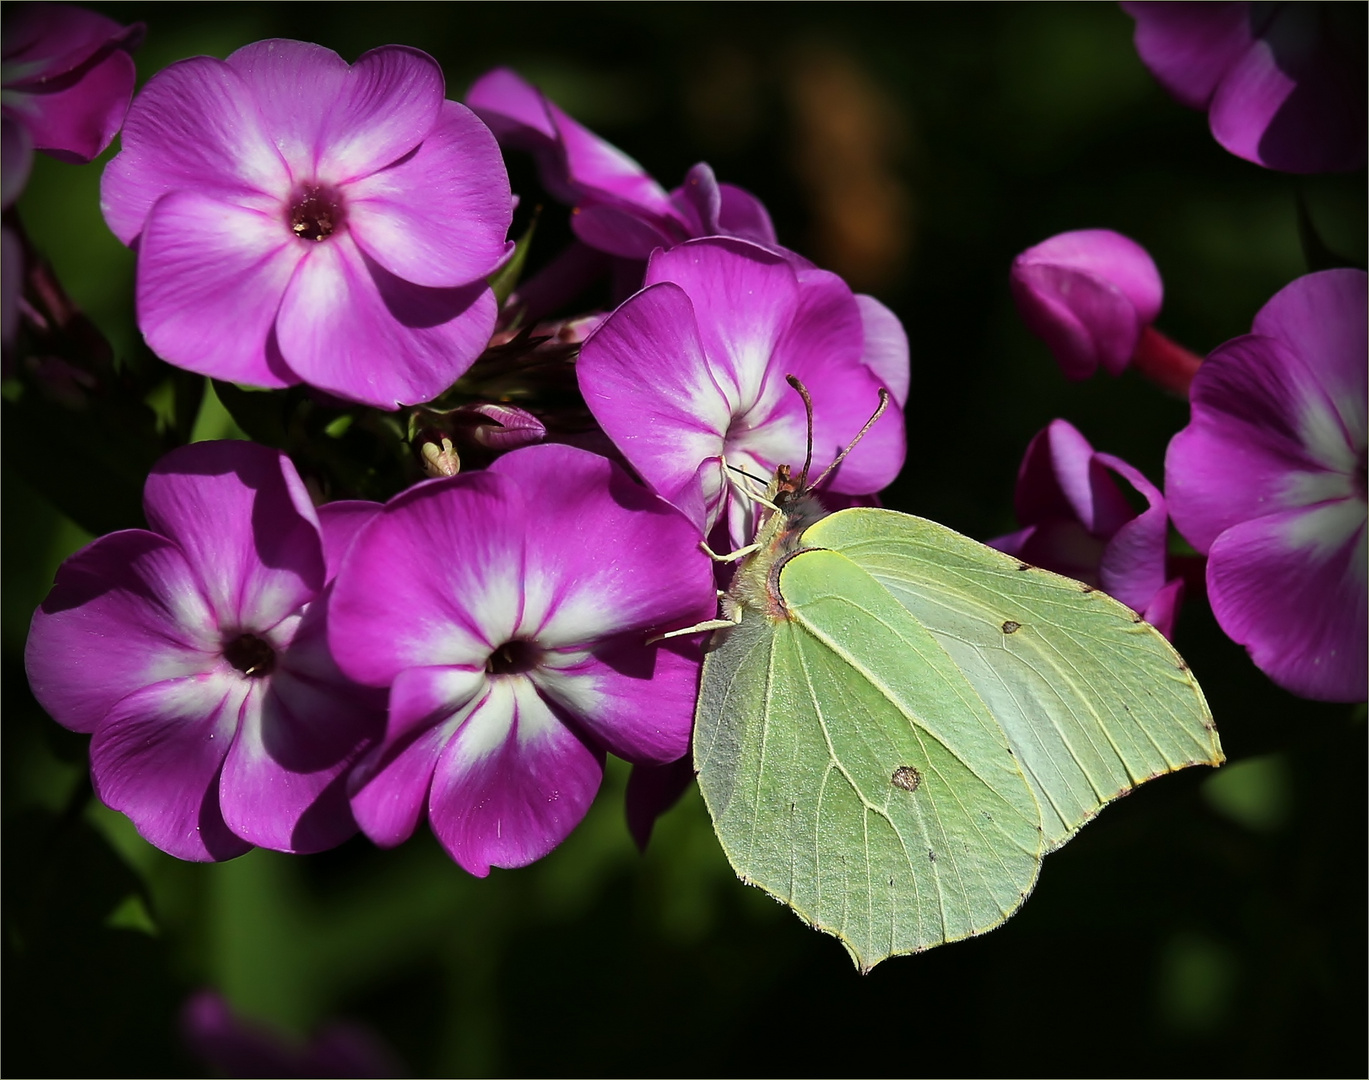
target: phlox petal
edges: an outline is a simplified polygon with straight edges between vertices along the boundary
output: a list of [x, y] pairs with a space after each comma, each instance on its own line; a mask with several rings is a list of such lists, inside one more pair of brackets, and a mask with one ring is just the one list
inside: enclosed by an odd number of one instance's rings
[[279, 451], [252, 443], [223, 441], [191, 444], [166, 455], [154, 468], [145, 487], [145, 507], [150, 527], [175, 541], [185, 554], [217, 618], [218, 628], [226, 633], [240, 630], [266, 632], [314, 598], [324, 586], [324, 563], [317, 517], [306, 491], [292, 465]]
[[[675, 284], [665, 283], [647, 288], [626, 302], [585, 341], [577, 366], [578, 379], [591, 412], [634, 468], [668, 501], [681, 506], [681, 493], [693, 486], [701, 460], [721, 457], [733, 410], [727, 395], [715, 380], [701, 342], [691, 299]], [[706, 522], [693, 522], [704, 531]]]
[[715, 604], [711, 565], [698, 546], [700, 534], [685, 518], [606, 458], [567, 446], [545, 444], [501, 457], [490, 470], [515, 482], [530, 509], [519, 632], [535, 636], [542, 647], [572, 646], [631, 629], [640, 631], [639, 643], [649, 632], [668, 629], [663, 620], [708, 619]]
[[1299, 364], [1298, 391], [1305, 400], [1320, 396], [1326, 400], [1327, 410], [1335, 414], [1351, 440], [1369, 430], [1366, 414], [1366, 391], [1369, 387], [1369, 369], [1363, 361], [1369, 349], [1369, 322], [1367, 318], [1366, 277], [1362, 270], [1336, 269], [1303, 276], [1283, 288], [1256, 314], [1251, 332], [1289, 342]]
[[383, 509], [383, 504], [362, 500], [337, 500], [317, 508], [326, 565], [326, 578], [330, 581], [336, 576], [343, 557], [357, 533]]
[[1363, 701], [1369, 689], [1369, 617], [1366, 613], [1366, 520], [1363, 502], [1348, 500], [1327, 504], [1317, 511], [1291, 510], [1235, 524], [1215, 540], [1208, 554], [1207, 586], [1213, 613], [1226, 635], [1247, 648], [1253, 662], [1278, 684], [1301, 696], [1330, 701]]
[[1191, 388], [1192, 416], [1189, 426], [1174, 436], [1167, 451], [1165, 488], [1176, 527], [1199, 551], [1206, 551], [1223, 530], [1241, 521], [1300, 505], [1304, 500], [1288, 477], [1323, 473], [1328, 466], [1311, 455], [1304, 438], [1304, 417], [1314, 417], [1313, 427], [1340, 429], [1316, 377], [1291, 348], [1276, 339], [1253, 334], [1231, 340], [1213, 352], [1200, 368]]
[[178, 679], [145, 687], [118, 701], [95, 733], [90, 748], [92, 778], [97, 795], [108, 806], [127, 815], [147, 841], [177, 858], [195, 861], [223, 860], [246, 852], [252, 845], [233, 835], [225, 823], [219, 805], [219, 773], [238, 725], [239, 712], [247, 690], [245, 682], [224, 673]]
[[598, 250], [623, 259], [644, 260], [657, 248], [669, 248], [683, 239], [683, 234], [667, 228], [668, 219], [644, 215], [635, 207], [607, 201], [584, 201], [576, 207], [571, 218], [572, 230], [580, 241]]
[[1074, 380], [1090, 378], [1101, 364], [1115, 375], [1128, 364], [1142, 330], [1134, 308], [1114, 285], [1074, 269], [1052, 266], [1029, 266], [1013, 274], [1014, 297], [1027, 328], [1046, 342], [1067, 378]]
[[797, 398], [783, 381], [784, 371], [773, 381], [767, 379], [776, 345], [797, 310], [799, 289], [795, 273], [783, 257], [742, 241], [716, 238], [682, 244], [668, 251], [659, 252], [649, 263], [645, 284], [669, 281], [685, 291], [692, 305], [699, 336], [713, 378], [725, 394], [733, 416], [753, 411], [757, 422], [771, 412], [782, 397]]
[[1015, 511], [1020, 521], [1031, 524], [1054, 518], [1076, 519], [1091, 533], [1105, 539], [1110, 537], [1126, 522], [1134, 516], [1130, 505], [1118, 489], [1107, 470], [1095, 465], [1095, 451], [1082, 434], [1066, 421], [1057, 419], [1035, 436], [1029, 445], [1020, 467], [1015, 495]]
[[1365, 105], [1362, 91], [1363, 60], [1357, 70], [1348, 49], [1341, 55], [1341, 44], [1325, 25], [1336, 18], [1297, 4], [1274, 10], [1256, 38], [1230, 65], [1212, 98], [1209, 119], [1213, 136], [1228, 152], [1270, 168], [1299, 173], [1352, 170], [1363, 166], [1365, 158]]
[[1166, 638], [1172, 640], [1178, 612], [1185, 590], [1185, 580], [1178, 576], [1169, 582], [1153, 596], [1148, 604], [1140, 612], [1144, 619], [1158, 630]]
[[700, 162], [689, 170], [681, 187], [672, 193], [672, 201], [677, 209], [683, 216], [692, 236], [710, 236], [720, 234], [719, 222], [722, 206], [722, 194], [712, 168], [706, 163]]
[[647, 213], [665, 216], [672, 212], [668, 194], [632, 157], [572, 119], [555, 105], [549, 103], [549, 111], [555, 125], [565, 157], [567, 172], [574, 185], [585, 195], [610, 197], [639, 208]]
[[510, 69], [498, 68], [479, 78], [467, 94], [466, 102], [492, 129], [502, 143], [535, 154], [544, 186], [559, 201], [575, 204], [587, 198], [627, 203], [654, 214], [670, 214], [669, 196], [634, 159], [571, 119], [536, 88]]
[[[1016, 516], [1026, 525], [1021, 531], [989, 541], [991, 546], [1039, 566], [1101, 588], [1153, 622], [1167, 637], [1172, 631], [1182, 590], [1182, 579], [1168, 579], [1168, 518], [1165, 497], [1145, 476], [1120, 458], [1095, 452], [1083, 435], [1066, 421], [1056, 419], [1030, 442], [1019, 471], [1015, 499]], [[1138, 513], [1117, 482], [1121, 479], [1146, 501], [1146, 508]]]
[[688, 755], [666, 765], [636, 765], [630, 774], [625, 795], [625, 808], [629, 831], [640, 850], [645, 852], [657, 818], [675, 804], [694, 781], [693, 757]]
[[383, 743], [359, 762], [349, 780], [352, 808], [358, 824], [370, 839], [382, 846], [394, 846], [411, 836], [428, 802], [429, 790], [438, 759], [458, 728], [485, 698], [487, 679], [482, 669], [438, 668], [412, 668], [398, 674], [391, 689], [388, 721]]
[[53, 588], [34, 614], [25, 650], [26, 669], [34, 695], [55, 720], [74, 731], [92, 732], [117, 701], [142, 687], [211, 670], [217, 666], [220, 645], [216, 621], [189, 563], [172, 542], [141, 529], [106, 535], [65, 561], [58, 570]]
[[157, 202], [142, 236], [137, 267], [137, 297], [139, 324], [151, 348], [164, 358], [188, 370], [231, 381], [276, 388], [294, 384], [300, 379], [268, 351], [268, 339], [288, 283], [308, 249], [303, 241], [291, 235], [275, 212], [233, 205], [198, 191], [177, 191]]
[[755, 196], [746, 190], [731, 184], [723, 183], [718, 185], [721, 201], [717, 224], [722, 235], [733, 236], [766, 246], [775, 247], [778, 243], [772, 220], [763, 203]]
[[430, 799], [430, 820], [433, 830], [455, 861], [470, 873], [484, 878], [492, 866], [511, 868], [529, 864], [554, 849], [583, 819], [602, 779], [603, 752], [591, 747], [560, 719], [527, 679], [514, 676], [491, 681], [490, 693], [460, 727], [442, 755], [434, 775]]
[[496, 68], [482, 76], [473, 83], [466, 96], [467, 105], [478, 112], [499, 138], [522, 150], [549, 147], [557, 138], [556, 128], [547, 106], [547, 100], [538, 89], [509, 68]]
[[466, 285], [491, 273], [513, 248], [504, 239], [511, 221], [512, 203], [507, 176], [494, 137], [487, 128], [463, 105], [447, 101], [437, 123], [416, 152], [393, 165], [349, 184], [346, 190], [348, 227], [360, 248], [393, 275], [418, 285], [441, 288]]
[[244, 703], [238, 732], [225, 762], [220, 783], [222, 814], [231, 829], [249, 843], [276, 850], [307, 853], [334, 847], [357, 831], [345, 791], [347, 769], [357, 748], [379, 727], [380, 713], [368, 714], [349, 687], [321, 685], [284, 670], [274, 673], [268, 686], [258, 679]]
[[628, 634], [596, 645], [592, 651], [575, 656], [550, 655], [532, 678], [541, 693], [574, 717], [576, 724], [612, 753], [636, 764], [663, 764], [677, 759], [688, 752], [702, 659], [700, 648], [695, 642], [672, 646], [645, 645], [641, 634]]
[[262, 129], [285, 161], [292, 181], [313, 179], [318, 171], [319, 159], [326, 145], [324, 134], [330, 113], [336, 109], [347, 79], [349, 65], [335, 52], [317, 44], [281, 39], [269, 39], [243, 46], [228, 56], [224, 62], [239, 75], [260, 112]]
[[88, 163], [107, 147], [123, 123], [136, 80], [135, 62], [124, 49], [114, 48], [83, 73], [80, 79], [65, 87], [24, 95], [20, 108], [25, 124], [32, 133], [34, 146], [62, 160], [74, 163]]
[[61, 3], [36, 3], [16, 6], [5, 12], [3, 52], [8, 84], [22, 87], [41, 86], [64, 75], [70, 75], [109, 46], [123, 43], [141, 33], [139, 26], [126, 27], [105, 16], [76, 5]]
[[858, 306], [863, 329], [864, 343], [863, 359], [878, 381], [888, 389], [895, 403], [901, 408], [906, 408], [910, 387], [909, 343], [901, 321], [887, 307], [871, 296], [856, 293], [855, 300]]
[[344, 398], [385, 409], [430, 400], [452, 384], [477, 358], [492, 333], [497, 310], [492, 291], [483, 280], [460, 288], [429, 289], [396, 278], [360, 251], [349, 234], [335, 234], [327, 243], [314, 245], [286, 290], [275, 329], [281, 353], [290, 369], [306, 382]]
[[[109, 227], [122, 242], [130, 245], [142, 231], [153, 206], [168, 192], [191, 190], [215, 203], [267, 209], [287, 194], [291, 179], [287, 166], [267, 134], [254, 95], [242, 76], [225, 62], [199, 56], [169, 66], [148, 83], [130, 107], [121, 135], [122, 150], [107, 166], [101, 180], [101, 207]], [[216, 211], [202, 217], [200, 228], [223, 233]], [[197, 230], [187, 234], [192, 241], [201, 239]]]
[[1167, 557], [1168, 516], [1164, 496], [1139, 471], [1112, 455], [1098, 454], [1092, 464], [1093, 471], [1100, 474], [1100, 484], [1109, 470], [1119, 475], [1147, 500], [1147, 508], [1114, 529], [1099, 565], [1099, 583], [1104, 590], [1138, 612], [1145, 612], [1156, 595], [1167, 586]]
[[1100, 586], [1098, 570], [1107, 542], [1092, 534], [1077, 520], [1055, 517], [1026, 527], [1014, 533], [992, 539], [989, 545], [1008, 554], [1016, 556], [1032, 565], [1041, 566], [1096, 587]]
[[1249, 5], [1241, 3], [1183, 4], [1146, 0], [1132, 0], [1121, 5], [1137, 22], [1134, 38], [1137, 51], [1160, 83], [1180, 102], [1194, 108], [1205, 108], [1227, 70], [1249, 46], [1254, 36], [1249, 17]]
[[386, 166], [416, 146], [435, 122], [444, 91], [443, 75], [427, 54], [401, 46], [389, 46], [367, 52], [351, 66], [333, 51], [311, 43], [273, 38], [251, 44], [232, 53], [225, 62], [241, 74], [260, 107], [267, 134], [289, 164], [293, 180], [323, 179], [338, 185]]
[[521, 494], [506, 481], [486, 471], [418, 485], [390, 502], [383, 514], [356, 535], [335, 582], [329, 609], [329, 644], [339, 664], [350, 677], [368, 686], [387, 686], [406, 668], [464, 664], [482, 669], [492, 650], [511, 637], [522, 608], [523, 534], [530, 526]]
[[[800, 300], [775, 346], [767, 381], [767, 394], [776, 401], [765, 428], [777, 428], [789, 447], [786, 453], [775, 447], [764, 455], [772, 464], [800, 464], [806, 451], [806, 417], [801, 399], [784, 378], [792, 373], [806, 385], [813, 400], [813, 470], [819, 474], [848, 446], [879, 406], [879, 376], [865, 361], [863, 353], [864, 334], [862, 312], [849, 288], [836, 276], [820, 269], [799, 272]], [[871, 428], [825, 485], [825, 490], [847, 494], [864, 494], [879, 491], [895, 479], [906, 457], [905, 429], [897, 402], [892, 400], [885, 415]], [[754, 451], [760, 445], [748, 434], [732, 441]], [[734, 432], [744, 418], [734, 420]]]

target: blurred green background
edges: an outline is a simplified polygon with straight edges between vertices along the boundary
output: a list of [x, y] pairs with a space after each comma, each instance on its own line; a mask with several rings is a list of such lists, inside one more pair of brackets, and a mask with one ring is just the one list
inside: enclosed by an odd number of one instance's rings
[[[213, 867], [178, 863], [143, 844], [126, 821], [85, 799], [85, 742], [46, 719], [28, 694], [21, 657], [28, 620], [62, 558], [91, 537], [37, 491], [111, 452], [80, 415], [35, 433], [6, 414], [3, 487], [4, 1071], [9, 1075], [182, 1075], [204, 1070], [179, 1045], [175, 1014], [192, 988], [217, 987], [243, 1012], [299, 1037], [338, 1016], [370, 1024], [418, 1074], [1362, 1075], [1366, 1065], [1365, 710], [1305, 703], [1273, 687], [1220, 632], [1199, 597], [1184, 608], [1176, 641], [1208, 693], [1231, 765], [1164, 777], [1111, 808], [1046, 863], [1034, 897], [999, 931], [857, 975], [840, 946], [732, 877], [695, 791], [661, 821], [644, 857], [623, 826], [624, 768], [612, 769], [591, 815], [563, 847], [533, 867], [472, 880], [425, 834], [390, 852], [358, 840], [328, 854], [299, 859], [260, 851]], [[219, 55], [271, 35], [317, 41], [349, 58], [383, 43], [418, 45], [443, 64], [452, 98], [490, 66], [510, 64], [671, 187], [700, 159], [767, 202], [782, 241], [883, 300], [905, 321], [913, 356], [908, 465], [885, 501], [982, 538], [1011, 530], [1014, 475], [1027, 440], [1056, 415], [1160, 481], [1165, 445], [1188, 411], [1132, 374], [1069, 385], [1013, 312], [1006, 273], [1015, 253], [1067, 228], [1113, 227], [1153, 253], [1167, 286], [1159, 327], [1200, 353], [1241, 332], [1276, 289], [1307, 270], [1297, 222], [1300, 198], [1323, 240], [1346, 258], [1365, 264], [1365, 175], [1292, 178], [1234, 159], [1211, 140], [1204, 115], [1171, 102], [1134, 55], [1129, 18], [1113, 5], [672, 5], [148, 4], [93, 5], [122, 22], [147, 21], [140, 79], [187, 55]], [[141, 350], [132, 314], [133, 257], [106, 230], [98, 210], [99, 165], [73, 168], [41, 157], [18, 209], [30, 236], [123, 359]], [[561, 208], [544, 213], [540, 242], [565, 230]], [[515, 191], [532, 172], [513, 160]]]

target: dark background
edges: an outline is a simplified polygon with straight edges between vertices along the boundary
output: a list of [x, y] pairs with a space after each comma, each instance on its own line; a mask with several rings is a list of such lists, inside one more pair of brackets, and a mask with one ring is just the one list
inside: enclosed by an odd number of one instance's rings
[[[199, 1068], [179, 1047], [174, 1018], [189, 990], [213, 985], [244, 1011], [298, 1037], [331, 1018], [359, 1019], [381, 1034], [417, 1074], [1363, 1075], [1366, 1065], [1365, 709], [1302, 702], [1273, 686], [1217, 628], [1200, 597], [1184, 607], [1176, 641], [1207, 692], [1231, 765], [1164, 777], [1120, 802], [1048, 861], [1023, 911], [994, 933], [856, 974], [842, 948], [732, 876], [695, 791], [661, 821], [646, 856], [637, 855], [622, 821], [623, 768], [613, 768], [586, 823], [554, 854], [529, 869], [470, 879], [424, 834], [393, 852], [355, 841], [332, 853], [300, 859], [262, 851], [213, 867], [181, 864], [142, 843], [125, 820], [86, 800], [84, 739], [57, 729], [28, 696], [21, 663], [27, 621], [61, 559], [91, 536], [55, 510], [43, 471], [72, 471], [110, 452], [78, 416], [35, 435], [7, 419], [3, 492], [5, 1071], [8, 1075], [171, 1075]], [[1308, 268], [1297, 220], [1299, 199], [1327, 245], [1364, 265], [1366, 175], [1293, 178], [1233, 158], [1212, 141], [1204, 115], [1170, 101], [1134, 55], [1131, 20], [1114, 5], [256, 5], [96, 5], [116, 19], [149, 23], [137, 60], [141, 80], [172, 61], [280, 35], [324, 43], [348, 59], [383, 43], [418, 45], [439, 59], [455, 99], [485, 69], [509, 63], [671, 188], [697, 160], [765, 200], [783, 242], [883, 300], [904, 320], [912, 350], [908, 464], [885, 502], [983, 538], [1011, 530], [1015, 470], [1029, 437], [1057, 415], [1160, 482], [1165, 446], [1188, 410], [1132, 374], [1070, 385], [1013, 312], [1006, 277], [1013, 255], [1061, 230], [1108, 226], [1136, 239], [1154, 255], [1167, 286], [1159, 327], [1201, 354], [1243, 331], [1270, 295]], [[73, 168], [41, 157], [19, 209], [31, 237], [122, 358], [138, 355], [130, 256], [98, 215], [98, 165]], [[549, 205], [538, 242], [564, 229], [564, 210]], [[516, 191], [532, 173], [512, 160]]]

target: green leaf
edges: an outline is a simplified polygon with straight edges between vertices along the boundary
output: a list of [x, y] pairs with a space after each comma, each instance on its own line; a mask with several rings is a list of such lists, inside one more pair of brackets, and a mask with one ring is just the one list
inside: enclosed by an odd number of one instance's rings
[[706, 656], [694, 738], [695, 767], [717, 834], [737, 874], [792, 907], [806, 922], [839, 938], [863, 972], [891, 955], [910, 953], [993, 929], [1014, 913], [1032, 889], [1043, 855], [1061, 845], [1105, 804], [1150, 778], [1192, 764], [1224, 760], [1205, 700], [1186, 666], [1162, 636], [1126, 607], [1094, 589], [1021, 563], [932, 522], [881, 509], [848, 509], [801, 528], [813, 515], [812, 500], [781, 491], [776, 513], [757, 534], [759, 549], [740, 566], [724, 608], [741, 614], [737, 627], [718, 630]]
[[494, 292], [498, 304], [501, 308], [516, 288], [524, 269], [538, 219], [534, 216], [527, 228], [515, 244], [515, 251], [505, 263], [489, 277], [489, 283]]
[[289, 445], [288, 424], [288, 411], [293, 403], [285, 393], [264, 390], [246, 389], [229, 382], [215, 379], [211, 381], [210, 392], [238, 428], [250, 438], [270, 446], [283, 449]]

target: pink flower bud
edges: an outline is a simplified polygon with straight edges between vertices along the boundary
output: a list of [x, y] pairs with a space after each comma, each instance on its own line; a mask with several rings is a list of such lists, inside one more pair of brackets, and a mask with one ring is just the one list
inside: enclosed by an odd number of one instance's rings
[[1164, 291], [1159, 273], [1149, 254], [1139, 244], [1113, 231], [1097, 229], [1062, 233], [1020, 254], [1014, 261], [1009, 278], [1015, 302], [1028, 330], [1045, 341], [1068, 379], [1081, 380], [1092, 376], [1100, 365], [1116, 376], [1129, 365], [1143, 330], [1158, 316]]

